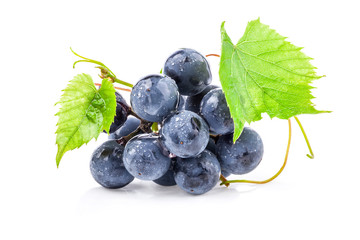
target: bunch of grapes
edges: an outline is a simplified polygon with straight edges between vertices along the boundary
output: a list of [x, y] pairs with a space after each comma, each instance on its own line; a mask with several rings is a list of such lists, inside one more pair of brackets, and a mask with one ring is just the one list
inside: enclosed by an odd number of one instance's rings
[[105, 188], [120, 188], [126, 186], [136, 178], [143, 180], [152, 181], [163, 186], [178, 186], [185, 191], [191, 194], [202, 194], [211, 190], [218, 183], [221, 173], [225, 178], [231, 174], [245, 174], [256, 168], [262, 159], [263, 153], [263, 143], [258, 133], [246, 126], [241, 135], [234, 144], [233, 139], [234, 124], [222, 89], [211, 84], [212, 77], [209, 65], [204, 56], [192, 49], [181, 49], [172, 54], [166, 61], [163, 70], [163, 75], [156, 74], [147, 76], [139, 80], [132, 90], [130, 98], [130, 107], [119, 93], [116, 93], [117, 106], [115, 119], [110, 129], [109, 139], [96, 149], [92, 156], [90, 166], [91, 172], [95, 180]]

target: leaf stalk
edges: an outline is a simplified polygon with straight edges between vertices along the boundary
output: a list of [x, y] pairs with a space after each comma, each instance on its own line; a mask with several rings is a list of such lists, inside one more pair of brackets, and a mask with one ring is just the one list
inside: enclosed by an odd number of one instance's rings
[[[116, 87], [114, 87], [115, 89], [123, 91], [131, 92], [131, 89]], [[101, 86], [101, 84], [99, 83], [93, 83], [97, 86]]]

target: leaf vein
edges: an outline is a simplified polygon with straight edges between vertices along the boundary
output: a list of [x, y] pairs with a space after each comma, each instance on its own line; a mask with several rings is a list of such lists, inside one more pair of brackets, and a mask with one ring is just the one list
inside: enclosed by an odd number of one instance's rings
[[274, 41], [283, 40], [286, 38], [284, 37], [282, 38], [269, 39], [257, 40], [243, 41], [238, 43], [237, 46], [240, 46], [244, 44], [251, 43], [256, 43], [263, 42]]
[[295, 75], [297, 75], [310, 78], [316, 79], [317, 78], [321, 78], [318, 76], [309, 76], [305, 74], [301, 74], [296, 72], [292, 70], [281, 66], [276, 64], [275, 62], [272, 62], [262, 58], [258, 57], [257, 56], [250, 53], [246, 52], [241, 49], [237, 49], [241, 52], [249, 56], [260, 60], [266, 62], [275, 66], [282, 69]]
[[298, 51], [302, 49], [302, 47], [297, 47], [299, 48], [291, 49], [278, 49], [262, 52], [257, 54], [256, 56], [258, 56], [270, 53], [283, 52], [285, 52]]

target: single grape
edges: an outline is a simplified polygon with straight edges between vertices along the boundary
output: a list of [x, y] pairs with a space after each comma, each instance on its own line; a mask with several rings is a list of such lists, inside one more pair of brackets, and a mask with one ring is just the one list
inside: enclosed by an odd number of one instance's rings
[[217, 134], [228, 134], [234, 132], [234, 123], [231, 117], [229, 108], [226, 101], [225, 96], [221, 88], [217, 88], [219, 89], [214, 89], [210, 91], [205, 95], [201, 101], [200, 109], [202, 117], [206, 120], [209, 125], [210, 132]]
[[174, 114], [170, 116], [165, 119], [159, 133], [162, 144], [172, 153], [179, 157], [183, 158], [187, 158], [195, 156], [201, 153], [206, 147], [208, 143], [209, 139], [209, 129], [207, 123], [198, 115], [190, 111], [183, 110]]
[[116, 114], [114, 118], [114, 120], [110, 127], [109, 133], [113, 133], [123, 125], [127, 119], [128, 114], [130, 110], [130, 106], [126, 103], [125, 99], [122, 97], [120, 93], [116, 92], [115, 91], [116, 99], [116, 104], [117, 102], [116, 110]]
[[137, 84], [133, 87], [130, 98], [131, 105], [134, 112], [143, 119], [152, 122], [160, 122], [167, 116], [176, 110], [178, 105], [179, 99], [179, 94], [177, 86], [174, 80], [166, 76], [158, 75], [149, 75], [139, 80]]
[[205, 57], [196, 51], [188, 48], [184, 48], [177, 51], [170, 56], [166, 61], [164, 67], [164, 74], [170, 77], [175, 80], [178, 86], [180, 94], [190, 96], [196, 95], [205, 89], [205, 87], [211, 83], [212, 77], [209, 65]]
[[214, 154], [207, 150], [205, 150], [196, 157], [184, 159], [178, 158], [175, 165], [174, 169], [175, 175], [175, 181], [179, 187], [189, 193], [194, 194], [202, 194], [207, 192], [214, 188], [218, 182], [220, 175], [221, 168], [217, 158]]
[[258, 133], [251, 128], [245, 127], [242, 132], [240, 136], [233, 145], [233, 134], [224, 135], [220, 136], [216, 144], [216, 148], [222, 170], [229, 173], [234, 174], [245, 174], [255, 169], [258, 165], [262, 159], [264, 151], [263, 143]]
[[169, 155], [162, 147], [159, 141], [158, 136], [151, 134], [141, 134], [134, 137], [126, 144], [123, 157], [124, 164], [129, 173], [135, 177], [144, 180], [153, 180], [157, 179], [161, 177], [168, 171], [170, 166], [171, 160], [168, 156]]
[[185, 104], [185, 110], [193, 111], [194, 112], [198, 114], [200, 114], [200, 107], [201, 101], [206, 94], [210, 91], [216, 88], [218, 88], [218, 86], [212, 85], [208, 85], [202, 92], [196, 95], [187, 97]]
[[128, 135], [134, 131], [139, 127], [141, 122], [139, 119], [132, 116], [128, 116], [128, 117], [124, 124], [118, 129], [114, 132], [110, 134], [109, 133], [108, 139], [120, 139], [120, 138]]
[[160, 185], [165, 186], [172, 186], [176, 185], [176, 183], [174, 177], [174, 171], [175, 159], [172, 159], [171, 164], [169, 169], [163, 176], [158, 179], [154, 180], [154, 182]]
[[106, 188], [120, 188], [125, 186], [133, 181], [134, 177], [125, 169], [124, 164], [122, 159], [124, 147], [120, 145], [114, 140], [108, 140], [101, 145], [96, 149], [92, 155], [90, 163], [90, 167], [91, 173], [94, 179], [101, 185]]

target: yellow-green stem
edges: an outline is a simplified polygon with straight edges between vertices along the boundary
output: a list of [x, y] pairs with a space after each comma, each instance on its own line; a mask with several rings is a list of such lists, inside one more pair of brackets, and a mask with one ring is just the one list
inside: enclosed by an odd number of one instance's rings
[[131, 88], [133, 87], [133, 84], [131, 84], [127, 82], [121, 80], [115, 77], [113, 80], [114, 80], [114, 82], [124, 85]]
[[302, 125], [299, 120], [295, 115], [294, 117], [300, 128], [304, 137], [309, 150], [310, 154], [305, 155], [311, 159], [314, 159], [314, 154], [311, 147], [307, 136]]
[[83, 59], [81, 60], [79, 60], [75, 62], [74, 61], [73, 68], [75, 68], [75, 65], [80, 62], [86, 62], [93, 63], [97, 65], [96, 67], [100, 69], [102, 72], [102, 73], [106, 72], [105, 76], [103, 77], [110, 77], [113, 81], [128, 87], [132, 88], [133, 86], [133, 84], [131, 84], [122, 80], [118, 79], [114, 73], [104, 64], [102, 62], [84, 57], [73, 51], [71, 47], [70, 49], [73, 54]]

